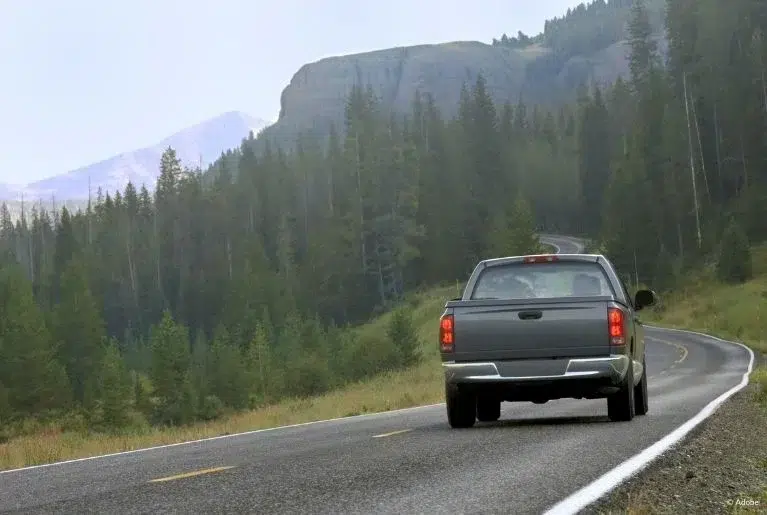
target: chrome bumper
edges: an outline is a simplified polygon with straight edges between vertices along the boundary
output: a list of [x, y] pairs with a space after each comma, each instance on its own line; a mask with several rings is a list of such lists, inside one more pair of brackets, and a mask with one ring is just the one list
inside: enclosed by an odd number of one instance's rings
[[[613, 355], [608, 357], [588, 358], [501, 361], [493, 362], [474, 362], [458, 363], [446, 361], [442, 363], [446, 382], [451, 383], [485, 383], [489, 382], [508, 383], [527, 383], [539, 381], [550, 381], [586, 379], [605, 379], [616, 385], [620, 384], [624, 379], [631, 359], [626, 355]], [[637, 373], [641, 375], [640, 369]]]

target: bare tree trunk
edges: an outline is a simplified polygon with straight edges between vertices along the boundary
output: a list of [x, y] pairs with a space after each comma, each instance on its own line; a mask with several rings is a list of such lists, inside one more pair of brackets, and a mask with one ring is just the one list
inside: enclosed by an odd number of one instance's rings
[[382, 306], [386, 306], [386, 299], [384, 285], [383, 272], [381, 264], [379, 259], [377, 264], [378, 268], [378, 272], [379, 292], [381, 303]]
[[47, 259], [47, 250], [46, 245], [45, 228], [48, 224], [44, 219], [43, 215], [45, 212], [43, 208], [42, 200], [40, 200], [40, 225], [41, 247], [41, 269], [46, 271]]
[[328, 209], [331, 216], [334, 214], [334, 202], [333, 193], [334, 184], [333, 177], [334, 173], [332, 160], [331, 159], [328, 175]]
[[32, 225], [28, 225], [26, 222], [26, 216], [24, 196], [22, 192], [21, 199], [21, 227], [27, 242], [26, 248], [28, 255], [28, 261], [27, 265], [31, 283], [34, 284], [35, 278], [35, 273], [32, 238]]
[[695, 107], [695, 101], [690, 101], [691, 106], [693, 118], [695, 125], [696, 131], [700, 157], [701, 161], [701, 169], [704, 180], [704, 184], [707, 196], [709, 203], [711, 202], [711, 195], [708, 182], [706, 169], [705, 164], [705, 159], [703, 153], [701, 137], [699, 125]]
[[262, 346], [259, 341], [258, 357], [259, 365], [259, 373], [262, 391], [263, 398], [266, 399], [266, 383], [264, 375], [263, 361], [264, 359]]
[[360, 166], [361, 168], [359, 148], [359, 134], [355, 133], [355, 147], [356, 169], [356, 174], [358, 190], [358, 194], [360, 233], [360, 242], [362, 266], [362, 272], [365, 273], [367, 260], [364, 231], [364, 213], [363, 196], [361, 188], [361, 173]]
[[157, 203], [155, 203], [155, 209], [153, 213], [153, 228], [154, 236], [155, 258], [156, 280], [156, 287], [158, 292], [160, 292], [161, 298], [163, 295], [163, 290], [161, 281], [160, 258], [160, 243], [158, 233], [157, 220], [158, 210]]
[[749, 182], [747, 164], [745, 152], [745, 148], [743, 136], [743, 132], [741, 130], [740, 135], [741, 159], [742, 164], [743, 168], [743, 189], [747, 191]]
[[688, 134], [689, 155], [690, 159], [691, 175], [696, 222], [698, 247], [702, 247], [702, 238], [700, 224], [699, 211], [695, 175], [694, 155], [693, 154], [691, 129], [689, 109], [686, 80], [686, 73], [684, 73], [683, 78], [684, 92]]
[[34, 248], [32, 227], [31, 225], [27, 233], [27, 241], [29, 257], [30, 279], [32, 284], [36, 283], [35, 282], [35, 276], [36, 272], [34, 260]]
[[763, 107], [765, 114], [766, 116], [767, 114], [767, 81], [765, 77], [765, 72], [763, 64], [762, 66], [761, 74], [761, 78], [763, 93]]
[[304, 177], [304, 199], [303, 197], [304, 205], [304, 242], [305, 248], [308, 248], [309, 232], [309, 215], [308, 211], [309, 193], [309, 177], [307, 173], [306, 165], [305, 162], [303, 167]]
[[91, 193], [91, 180], [89, 174], [88, 181], [88, 204], [87, 211], [88, 233], [88, 246], [90, 247], [92, 244], [92, 221], [91, 223], [92, 216]]
[[132, 246], [131, 242], [132, 236], [132, 225], [130, 218], [128, 218], [128, 224], [126, 240], [126, 249], [128, 262], [130, 283], [136, 310], [138, 310], [139, 304], [136, 282], [136, 274], [132, 254]]
[[229, 280], [231, 281], [233, 277], [232, 251], [231, 246], [231, 240], [227, 234], [226, 243], [226, 247], [228, 266], [228, 272]]
[[634, 246], [633, 253], [634, 266], [635, 278], [635, 289], [639, 289], [639, 283], [638, 268], [637, 263], [636, 246]]
[[715, 101], [714, 106], [714, 121], [715, 135], [716, 145], [717, 165], [718, 177], [719, 181], [720, 195], [723, 194], [724, 184], [722, 173], [722, 169], [721, 150], [720, 141], [721, 137], [720, 134], [720, 130], [718, 118], [718, 111], [717, 104]]

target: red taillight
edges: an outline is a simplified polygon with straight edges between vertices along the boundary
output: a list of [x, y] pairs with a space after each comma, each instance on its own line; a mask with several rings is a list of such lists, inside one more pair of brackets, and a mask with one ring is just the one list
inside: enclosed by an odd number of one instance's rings
[[526, 263], [543, 263], [554, 262], [558, 260], [558, 257], [555, 255], [534, 255], [532, 256], [525, 256], [523, 260], [525, 264]]
[[452, 314], [441, 316], [440, 325], [440, 330], [439, 334], [440, 346], [442, 352], [453, 352], [454, 348], [454, 318]]
[[616, 346], [625, 345], [626, 341], [625, 328], [625, 313], [619, 308], [610, 307], [608, 310], [608, 325], [610, 340], [610, 344]]

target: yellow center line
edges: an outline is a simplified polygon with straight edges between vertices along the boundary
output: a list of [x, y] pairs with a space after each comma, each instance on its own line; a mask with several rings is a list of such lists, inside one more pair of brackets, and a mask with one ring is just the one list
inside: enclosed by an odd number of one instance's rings
[[381, 434], [373, 436], [373, 438], [381, 438], [391, 436], [408, 432], [412, 431], [412, 429], [402, 429], [404, 430], [393, 431], [393, 432]]
[[206, 469], [184, 473], [172, 476], [165, 477], [149, 480], [150, 483], [162, 482], [174, 480], [187, 478], [221, 471], [229, 469], [234, 468], [233, 466], [221, 466], [223, 467], [218, 467]]
[[676, 365], [682, 363], [686, 359], [688, 355], [688, 349], [684, 345], [673, 342], [671, 342], [657, 338], [650, 338], [654, 341], [666, 344], [672, 346], [676, 347], [681, 353], [681, 357], [672, 364]]

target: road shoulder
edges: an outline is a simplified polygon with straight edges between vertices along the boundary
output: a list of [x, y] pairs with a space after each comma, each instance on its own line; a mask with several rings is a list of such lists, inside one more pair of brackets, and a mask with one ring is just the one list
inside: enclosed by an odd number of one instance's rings
[[709, 418], [691, 432], [686, 439], [653, 462], [643, 471], [582, 512], [590, 514], [641, 513], [767, 513], [767, 410], [764, 405], [753, 400], [759, 389], [759, 384], [750, 384], [726, 402]]

